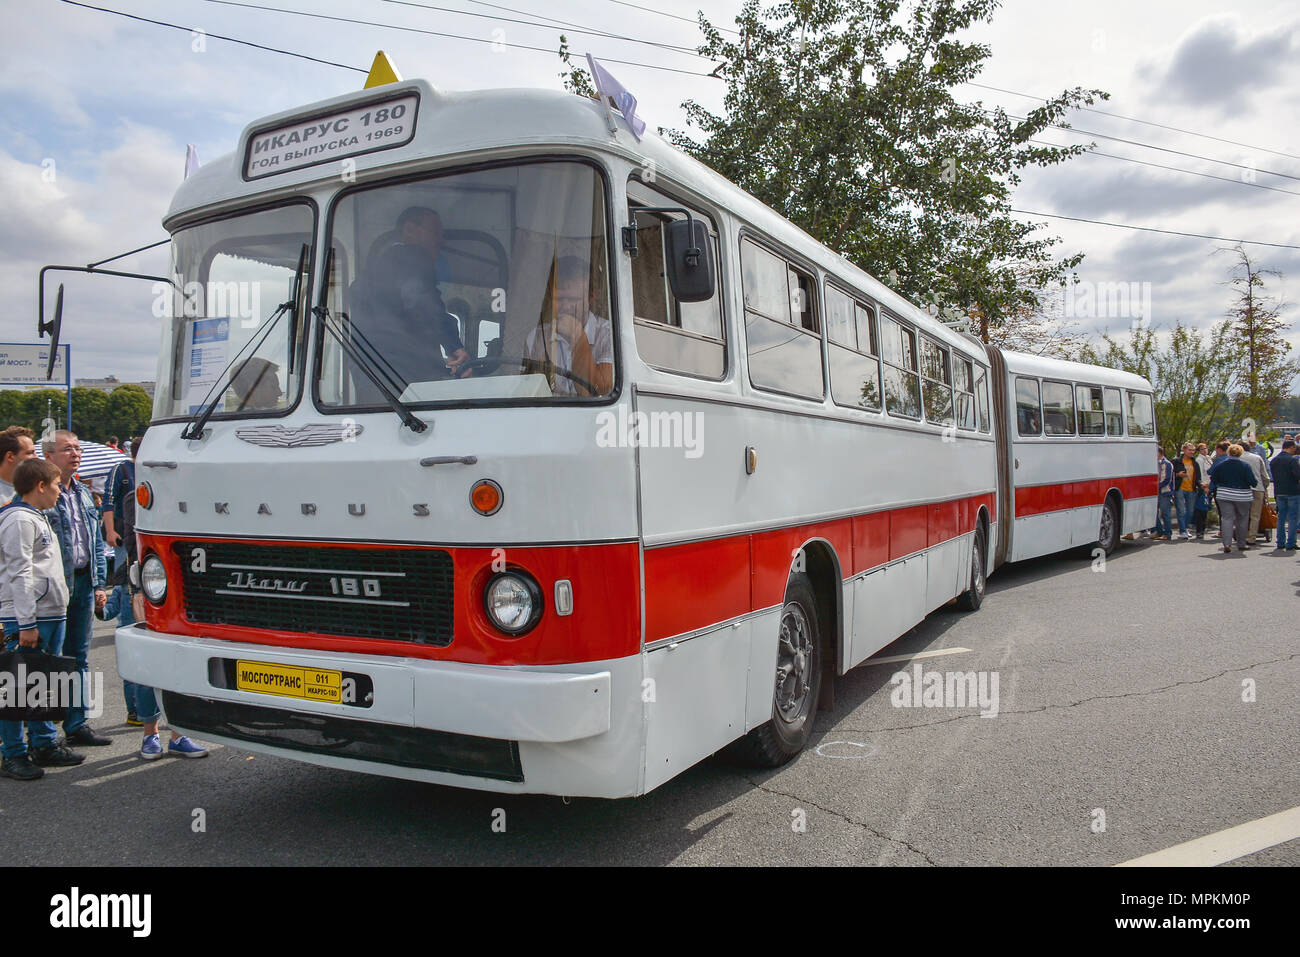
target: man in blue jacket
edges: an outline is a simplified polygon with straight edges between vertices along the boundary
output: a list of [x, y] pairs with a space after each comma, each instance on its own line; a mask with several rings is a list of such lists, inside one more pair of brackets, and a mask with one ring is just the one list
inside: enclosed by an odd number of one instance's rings
[[[56, 506], [46, 514], [59, 541], [70, 599], [68, 607], [66, 632], [62, 653], [75, 659], [82, 676], [82, 688], [90, 687], [88, 664], [94, 610], [102, 609], [108, 598], [105, 589], [106, 571], [99, 517], [91, 490], [75, 478], [82, 454], [78, 437], [70, 431], [60, 430], [42, 442], [44, 457], [60, 469], [63, 489]], [[86, 722], [86, 709], [82, 707], [68, 708], [64, 729], [68, 746], [94, 746], [111, 744], [111, 739], [98, 735]]]
[[1282, 445], [1282, 450], [1272, 460], [1270, 464], [1275, 485], [1278, 519], [1276, 545], [1277, 550], [1296, 551], [1297, 523], [1300, 519], [1300, 460], [1296, 456], [1297, 446], [1293, 439], [1287, 438]]

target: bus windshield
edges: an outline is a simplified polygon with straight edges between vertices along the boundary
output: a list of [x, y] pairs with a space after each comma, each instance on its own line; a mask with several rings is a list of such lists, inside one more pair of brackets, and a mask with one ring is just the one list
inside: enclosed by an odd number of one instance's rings
[[281, 311], [272, 328], [267, 326], [293, 290], [296, 268], [303, 261], [305, 274], [311, 260], [301, 254], [313, 245], [314, 209], [304, 202], [184, 227], [173, 236], [171, 274], [176, 285], [169, 314], [165, 317], [154, 404], [154, 419], [193, 415], [208, 401], [215, 400], [215, 416], [284, 413], [296, 402], [302, 379], [299, 364], [289, 362], [291, 334], [296, 354], [306, 332], [305, 309], [308, 295], [306, 274], [299, 286], [296, 314]]
[[[607, 396], [613, 389], [613, 338], [608, 286], [607, 224], [602, 178], [591, 164], [559, 160], [509, 164], [348, 191], [337, 200], [331, 219], [330, 322], [391, 394], [410, 404], [483, 399], [536, 400], [581, 400]], [[331, 334], [323, 335], [316, 395], [321, 407], [375, 407], [384, 402], [378, 385]]]

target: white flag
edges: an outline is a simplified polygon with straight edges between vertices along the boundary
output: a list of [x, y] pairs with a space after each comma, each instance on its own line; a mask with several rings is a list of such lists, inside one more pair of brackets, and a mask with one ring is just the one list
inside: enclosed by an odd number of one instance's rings
[[196, 148], [193, 144], [187, 144], [187, 148], [185, 161], [184, 178], [188, 178], [191, 174], [199, 168], [200, 164]]
[[602, 102], [605, 103], [605, 97], [612, 97], [616, 105], [625, 118], [633, 135], [640, 140], [646, 128], [646, 123], [636, 116], [637, 99], [629, 91], [589, 54], [587, 54], [588, 64]]

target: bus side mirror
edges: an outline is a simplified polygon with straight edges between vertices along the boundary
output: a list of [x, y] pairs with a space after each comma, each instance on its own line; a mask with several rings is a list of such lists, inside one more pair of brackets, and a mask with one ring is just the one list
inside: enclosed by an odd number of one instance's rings
[[716, 291], [716, 279], [711, 252], [712, 244], [705, 222], [697, 219], [685, 219], [668, 222], [666, 240], [667, 270], [670, 287], [675, 298], [682, 302], [698, 302], [710, 300]]
[[60, 341], [62, 316], [64, 297], [64, 285], [59, 284], [53, 318], [47, 323], [42, 316], [38, 318], [38, 337], [43, 339], [48, 332], [52, 338], [46, 372], [46, 380], [50, 381], [57, 360]]

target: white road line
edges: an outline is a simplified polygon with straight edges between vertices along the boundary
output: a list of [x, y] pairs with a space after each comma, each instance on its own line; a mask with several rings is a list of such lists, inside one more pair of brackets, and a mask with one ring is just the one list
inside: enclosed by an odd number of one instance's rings
[[961, 647], [942, 649], [921, 652], [916, 654], [888, 656], [868, 659], [862, 662], [859, 667], [868, 665], [903, 662], [919, 659], [943, 656], [970, 652], [972, 649]]
[[1117, 867], [1162, 866], [1184, 867], [1195, 866], [1213, 866], [1237, 859], [1286, 842], [1300, 838], [1300, 806], [1236, 826], [1121, 863]]

